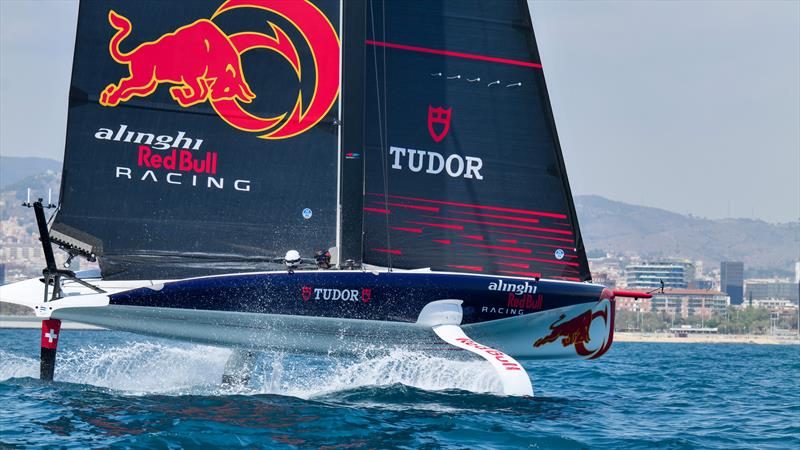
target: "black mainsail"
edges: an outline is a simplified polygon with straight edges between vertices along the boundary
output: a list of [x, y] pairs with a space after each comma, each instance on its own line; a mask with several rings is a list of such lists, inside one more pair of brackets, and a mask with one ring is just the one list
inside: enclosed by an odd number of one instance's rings
[[339, 0], [304, 2], [216, 0], [181, 2], [81, 1], [71, 87], [60, 209], [52, 226], [54, 238], [98, 255], [104, 279], [161, 279], [270, 268], [269, 263], [292, 247], [307, 255], [336, 246], [338, 137], [339, 41]]
[[365, 75], [366, 132], [364, 262], [375, 265], [537, 277], [582, 281], [591, 279], [526, 1], [435, 0], [426, 2], [372, 1], [368, 5]]

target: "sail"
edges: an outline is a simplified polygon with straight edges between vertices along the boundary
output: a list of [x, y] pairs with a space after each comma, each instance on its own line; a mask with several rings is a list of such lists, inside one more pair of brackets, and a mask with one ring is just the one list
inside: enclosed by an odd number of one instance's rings
[[591, 279], [526, 1], [434, 0], [423, 2], [391, 1], [368, 1], [365, 71], [365, 125], [364, 262], [375, 265], [552, 278], [579, 281]]
[[104, 278], [129, 279], [173, 278], [266, 268], [291, 248], [306, 256], [336, 246], [339, 88], [340, 68], [339, 1], [221, 0], [81, 1], [71, 83], [60, 209], [51, 230], [54, 240], [70, 248], [98, 255]]

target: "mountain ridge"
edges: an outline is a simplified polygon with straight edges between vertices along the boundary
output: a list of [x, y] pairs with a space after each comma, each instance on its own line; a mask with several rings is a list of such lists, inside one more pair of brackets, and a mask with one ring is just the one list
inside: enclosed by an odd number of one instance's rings
[[0, 190], [4, 190], [11, 185], [31, 176], [34, 176], [49, 170], [56, 172], [62, 171], [62, 162], [54, 159], [38, 157], [26, 157], [0, 156]]
[[637, 254], [643, 258], [685, 258], [702, 261], [707, 264], [718, 265], [721, 260], [732, 260], [743, 261], [750, 272], [791, 274], [794, 262], [800, 259], [800, 222], [772, 223], [761, 220], [740, 218], [710, 219], [681, 214], [657, 208], [629, 204], [593, 195], [575, 196], [575, 202], [585, 246], [591, 252], [600, 250], [625, 255]]

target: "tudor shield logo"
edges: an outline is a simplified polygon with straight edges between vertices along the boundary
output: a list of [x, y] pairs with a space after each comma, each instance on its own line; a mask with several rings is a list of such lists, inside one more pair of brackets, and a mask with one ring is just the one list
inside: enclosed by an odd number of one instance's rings
[[[227, 0], [207, 19], [203, 18], [150, 41], [137, 44], [128, 42], [134, 26], [127, 18], [111, 9], [107, 19], [115, 31], [107, 47], [113, 60], [127, 67], [128, 72], [114, 84], [109, 84], [100, 94], [100, 105], [114, 107], [135, 97], [148, 97], [162, 84], [169, 85], [170, 96], [180, 107], [187, 108], [208, 101], [218, 116], [231, 126], [243, 131], [259, 133], [258, 137], [265, 139], [286, 139], [305, 132], [322, 120], [334, 104], [339, 92], [339, 41], [334, 27], [325, 15], [309, 0]], [[252, 114], [242, 105], [250, 104], [260, 95], [271, 95], [276, 87], [260, 84], [259, 74], [249, 72], [241, 56], [255, 48], [276, 52], [292, 67], [299, 81], [314, 79], [313, 88], [304, 94], [299, 87], [294, 106], [284, 113], [271, 117], [262, 117]], [[267, 20], [264, 29], [227, 34], [213, 21], [222, 14], [240, 8], [265, 11], [295, 27], [305, 42], [294, 42], [280, 26]], [[303, 44], [310, 50], [311, 60], [302, 62], [296, 44]], [[136, 47], [126, 52], [122, 47]]]
[[428, 129], [432, 139], [436, 142], [440, 142], [445, 138], [448, 133], [450, 128], [452, 108], [445, 109], [441, 107], [434, 107], [429, 104], [428, 115]]

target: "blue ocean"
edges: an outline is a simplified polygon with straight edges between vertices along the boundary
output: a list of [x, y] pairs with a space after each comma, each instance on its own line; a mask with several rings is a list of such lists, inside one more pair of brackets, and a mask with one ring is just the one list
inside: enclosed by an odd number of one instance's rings
[[525, 362], [534, 384], [536, 398], [511, 398], [497, 394], [499, 387], [487, 365], [480, 361], [456, 361], [399, 351], [377, 359], [338, 359], [266, 353], [260, 357], [258, 374], [246, 389], [223, 390], [219, 383], [229, 350], [144, 337], [120, 332], [63, 330], [54, 383], [38, 382], [38, 330], [0, 330], [0, 448], [198, 448], [235, 447], [258, 448], [547, 448], [800, 448], [800, 346], [789, 346], [617, 343], [601, 360]]

